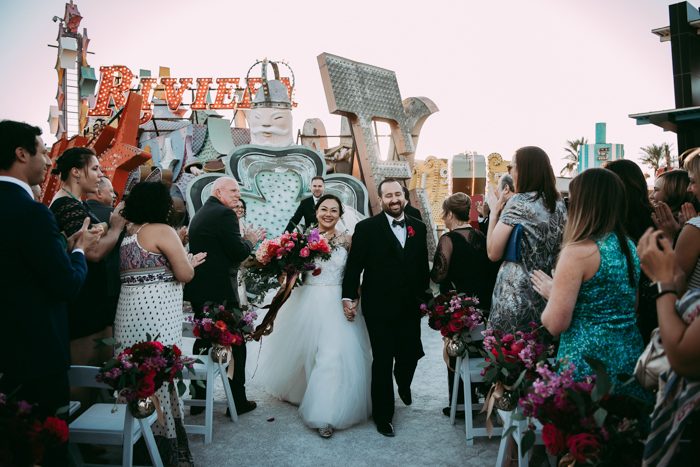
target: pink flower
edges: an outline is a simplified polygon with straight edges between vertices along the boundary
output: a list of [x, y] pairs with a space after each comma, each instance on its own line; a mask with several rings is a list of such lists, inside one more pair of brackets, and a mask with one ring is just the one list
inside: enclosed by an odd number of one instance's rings
[[310, 249], [307, 247], [305, 247], [301, 249], [299, 255], [301, 256], [299, 257], [305, 258], [309, 257], [310, 253]]

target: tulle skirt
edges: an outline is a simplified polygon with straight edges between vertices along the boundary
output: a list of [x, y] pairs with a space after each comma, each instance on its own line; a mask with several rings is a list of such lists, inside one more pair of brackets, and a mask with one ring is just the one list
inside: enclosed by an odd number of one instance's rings
[[299, 413], [306, 424], [313, 429], [329, 424], [338, 430], [366, 420], [371, 412], [370, 382], [372, 357], [370, 344], [364, 320], [360, 313], [352, 323], [345, 318], [342, 306], [341, 285], [305, 285], [295, 289], [290, 297], [278, 314], [271, 335], [262, 338], [260, 355], [253, 383], [263, 387], [271, 395], [299, 406]]

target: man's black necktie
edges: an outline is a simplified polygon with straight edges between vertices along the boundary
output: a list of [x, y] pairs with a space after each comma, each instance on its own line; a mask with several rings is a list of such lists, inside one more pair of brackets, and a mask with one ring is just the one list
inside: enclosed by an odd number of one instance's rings
[[392, 223], [392, 227], [394, 227], [399, 226], [403, 228], [405, 225], [405, 219], [403, 220], [393, 220]]

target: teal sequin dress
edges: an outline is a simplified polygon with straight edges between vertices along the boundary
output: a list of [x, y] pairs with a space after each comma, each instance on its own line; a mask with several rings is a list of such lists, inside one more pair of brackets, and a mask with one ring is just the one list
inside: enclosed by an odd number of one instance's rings
[[573, 378], [580, 380], [595, 373], [584, 359], [585, 355], [603, 362], [611, 379], [618, 386], [615, 392], [628, 394], [647, 400], [651, 395], [635, 382], [622, 388], [615, 375], [619, 374], [632, 375], [637, 360], [644, 348], [640, 332], [636, 325], [635, 303], [640, 271], [640, 265], [635, 246], [631, 240], [627, 240], [634, 264], [635, 286], [630, 286], [626, 259], [615, 234], [608, 234], [596, 242], [600, 255], [600, 266], [594, 276], [581, 284], [570, 326], [561, 336], [557, 359], [566, 358], [577, 367]]

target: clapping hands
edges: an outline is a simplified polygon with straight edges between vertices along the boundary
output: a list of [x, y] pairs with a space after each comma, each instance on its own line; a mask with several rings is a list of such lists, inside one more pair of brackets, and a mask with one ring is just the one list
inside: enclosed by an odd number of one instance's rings
[[207, 254], [206, 252], [202, 252], [195, 254], [189, 253], [187, 256], [188, 260], [192, 266], [194, 268], [195, 268], [200, 265], [205, 261]]
[[243, 237], [245, 239], [249, 241], [254, 245], [265, 238], [266, 234], [266, 231], [263, 227], [255, 229], [247, 229]]
[[536, 270], [530, 274], [530, 277], [534, 290], [539, 294], [546, 300], [548, 300], [550, 296], [552, 285], [553, 279], [547, 274], [540, 270]]
[[67, 242], [69, 251], [76, 249], [81, 249], [85, 251], [97, 244], [103, 233], [103, 230], [101, 226], [95, 226], [90, 229], [90, 218], [85, 218], [81, 229], [79, 230], [69, 237]]
[[667, 238], [674, 239], [682, 226], [675, 218], [669, 206], [663, 202], [657, 202], [654, 208], [654, 212], [652, 214], [652, 219], [654, 223], [659, 230], [663, 231]]

